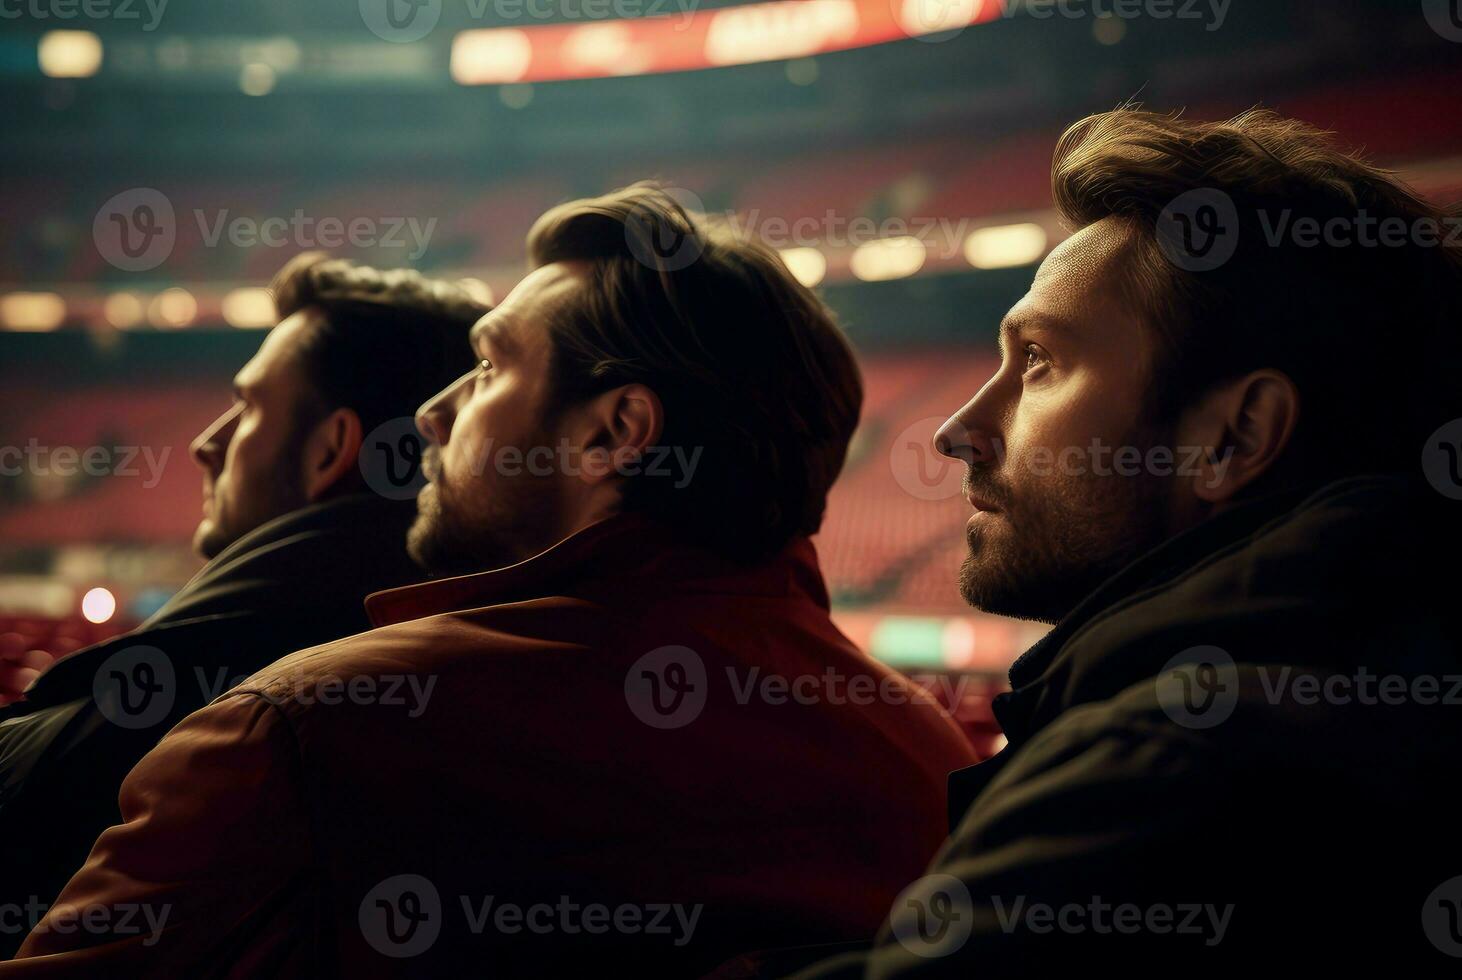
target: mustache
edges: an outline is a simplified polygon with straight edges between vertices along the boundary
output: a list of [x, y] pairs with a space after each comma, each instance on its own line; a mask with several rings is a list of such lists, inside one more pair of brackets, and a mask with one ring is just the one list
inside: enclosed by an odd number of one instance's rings
[[966, 497], [973, 496], [983, 499], [1002, 509], [1008, 508], [1009, 495], [1004, 487], [994, 481], [986, 470], [978, 470], [972, 466], [967, 468], [962, 481], [962, 491]]
[[441, 472], [440, 450], [435, 446], [429, 446], [422, 452], [420, 468], [423, 475], [429, 482], [436, 482]]

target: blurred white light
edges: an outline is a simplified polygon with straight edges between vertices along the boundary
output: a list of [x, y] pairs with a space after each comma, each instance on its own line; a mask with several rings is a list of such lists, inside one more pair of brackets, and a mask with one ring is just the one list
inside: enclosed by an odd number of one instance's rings
[[926, 255], [926, 248], [923, 242], [911, 236], [902, 236], [865, 243], [858, 247], [851, 256], [850, 267], [854, 276], [865, 281], [883, 281], [911, 276], [922, 268]]
[[188, 326], [196, 318], [198, 307], [195, 298], [185, 289], [175, 287], [165, 290], [154, 298], [149, 308], [148, 319], [155, 326], [167, 328], [179, 328]]
[[221, 308], [224, 319], [232, 326], [240, 328], [257, 328], [272, 327], [277, 319], [273, 296], [268, 289], [256, 287], [234, 289], [226, 294], [222, 301]]
[[82, 598], [81, 609], [83, 617], [88, 621], [95, 624], [105, 623], [114, 615], [116, 608], [116, 599], [110, 591], [101, 587], [96, 587], [86, 592]]
[[460, 283], [472, 298], [485, 305], [495, 305], [495, 298], [491, 287], [481, 279], [468, 277], [461, 279]]
[[706, 60], [715, 65], [733, 65], [806, 56], [848, 42], [857, 35], [860, 24], [858, 5], [852, 0], [800, 0], [800, 2], [763, 3], [729, 7], [710, 12], [704, 51]]
[[460, 84], [500, 84], [518, 82], [527, 73], [532, 61], [533, 47], [529, 37], [523, 30], [510, 28], [468, 30], [460, 33], [453, 39], [450, 68], [453, 79]]
[[534, 97], [534, 88], [530, 83], [504, 85], [497, 89], [500, 101], [507, 107], [511, 109], [522, 109], [531, 103]]
[[41, 35], [37, 50], [39, 66], [45, 75], [55, 78], [80, 78], [95, 75], [101, 66], [103, 58], [103, 47], [100, 38], [90, 31], [72, 30], [55, 30]]
[[43, 292], [16, 292], [0, 297], [0, 319], [9, 329], [21, 331], [48, 331], [56, 329], [64, 322], [66, 314], [66, 304], [58, 294]]
[[252, 96], [261, 96], [269, 94], [274, 89], [276, 82], [276, 74], [272, 67], [263, 63], [251, 63], [243, 67], [240, 77], [240, 88], [243, 93]]
[[969, 25], [982, 8], [981, 0], [902, 0], [897, 11], [897, 17], [902, 30], [911, 36], [918, 36], [963, 28]]
[[1046, 252], [1048, 237], [1044, 228], [1035, 222], [979, 228], [967, 237], [964, 247], [965, 258], [974, 268], [993, 269], [1027, 265], [1039, 260]]
[[795, 247], [780, 250], [779, 254], [787, 268], [798, 281], [810, 288], [819, 284], [825, 276], [827, 265], [826, 257], [817, 249], [812, 247]]
[[120, 292], [109, 295], [104, 303], [103, 312], [108, 323], [119, 329], [126, 329], [136, 326], [145, 319], [146, 310], [142, 297], [134, 293]]
[[629, 56], [632, 44], [632, 35], [629, 27], [620, 21], [581, 25], [573, 30], [565, 40], [562, 50], [565, 63], [580, 70], [587, 69], [612, 72]]

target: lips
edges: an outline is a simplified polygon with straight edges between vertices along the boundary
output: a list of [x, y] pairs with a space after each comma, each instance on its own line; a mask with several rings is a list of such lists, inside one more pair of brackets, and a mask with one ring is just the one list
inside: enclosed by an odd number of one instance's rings
[[981, 512], [994, 512], [1000, 510], [988, 499], [972, 493], [971, 493], [966, 495], [966, 498], [974, 510]]

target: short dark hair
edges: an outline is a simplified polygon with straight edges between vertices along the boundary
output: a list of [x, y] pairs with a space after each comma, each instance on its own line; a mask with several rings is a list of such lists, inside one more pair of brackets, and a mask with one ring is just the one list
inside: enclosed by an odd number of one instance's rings
[[[1331, 134], [1266, 110], [1252, 110], [1224, 122], [1204, 122], [1124, 108], [1082, 119], [1061, 136], [1053, 161], [1053, 196], [1063, 217], [1078, 228], [1115, 216], [1135, 227], [1123, 289], [1130, 303], [1154, 330], [1159, 355], [1150, 368], [1150, 417], [1167, 421], [1215, 384], [1265, 366], [1282, 371], [1296, 383], [1302, 412], [1284, 465], [1303, 479], [1417, 469], [1425, 438], [1444, 422], [1462, 415], [1458, 312], [1462, 299], [1462, 249], [1444, 242], [1459, 212], [1429, 204], [1389, 173], [1336, 146]], [[1180, 196], [1197, 191], [1227, 194], [1237, 218], [1235, 253], [1215, 268], [1194, 269], [1174, 260], [1160, 240], [1162, 215]], [[1352, 244], [1296, 241], [1293, 235], [1273, 237], [1282, 215], [1289, 221], [1351, 222]], [[1408, 231], [1404, 244], [1366, 247], [1353, 240], [1357, 221], [1403, 221]], [[1429, 243], [1411, 232], [1426, 223], [1442, 237]]]
[[312, 385], [320, 417], [339, 407], [349, 408], [359, 416], [363, 436], [391, 419], [413, 416], [419, 406], [469, 369], [474, 359], [468, 333], [472, 325], [490, 310], [458, 283], [425, 277], [413, 270], [378, 270], [319, 252], [307, 252], [293, 258], [276, 274], [270, 286], [280, 320], [304, 309], [319, 310], [321, 317], [300, 347], [304, 370]]
[[[665, 461], [672, 476], [632, 475], [622, 485], [625, 510], [650, 512], [691, 538], [724, 554], [745, 558], [764, 556], [820, 528], [829, 489], [842, 468], [862, 404], [862, 383], [853, 352], [829, 309], [791, 274], [776, 252], [758, 242], [738, 238], [726, 224], [689, 211], [662, 187], [643, 182], [600, 197], [567, 203], [544, 213], [527, 236], [533, 266], [584, 259], [594, 266], [586, 289], [550, 322], [554, 402], [567, 406], [627, 383], [643, 383], [657, 393], [665, 409], [663, 446], [703, 452], [691, 476], [674, 457]], [[669, 254], [657, 242], [678, 245]]]

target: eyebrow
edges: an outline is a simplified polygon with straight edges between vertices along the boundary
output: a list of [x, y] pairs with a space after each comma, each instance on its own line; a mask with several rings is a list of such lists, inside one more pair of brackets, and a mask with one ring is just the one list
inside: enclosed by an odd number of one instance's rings
[[1031, 312], [1024, 312], [1013, 316], [1008, 315], [1001, 321], [997, 337], [997, 345], [1002, 358], [1006, 355], [1007, 343], [1012, 343], [1016, 338], [1016, 334], [1025, 329], [1038, 329], [1048, 332], [1065, 333], [1063, 321]]
[[492, 346], [497, 352], [512, 353], [514, 347], [504, 329], [495, 321], [484, 319], [479, 321], [470, 329], [469, 340], [475, 352], [483, 342]]

